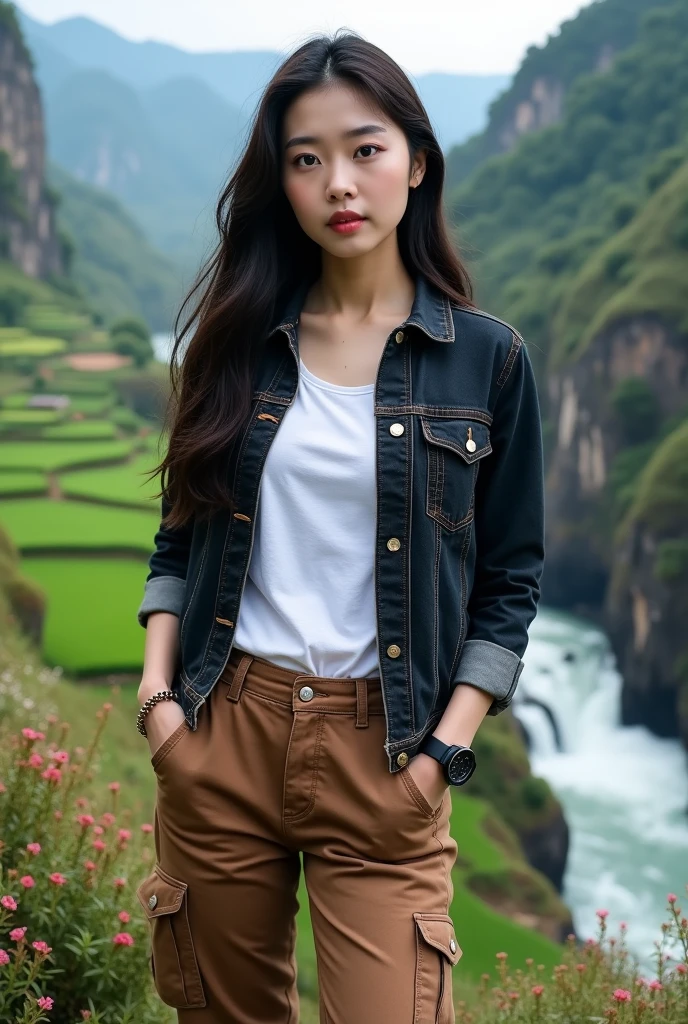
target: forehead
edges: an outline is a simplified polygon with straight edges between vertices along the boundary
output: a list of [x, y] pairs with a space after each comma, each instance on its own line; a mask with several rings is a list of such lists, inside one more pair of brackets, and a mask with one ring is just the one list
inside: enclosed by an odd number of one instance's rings
[[378, 104], [366, 93], [345, 82], [333, 82], [309, 89], [300, 94], [290, 105], [285, 113], [282, 130], [283, 138], [306, 129], [314, 134], [334, 139], [342, 130], [373, 121], [386, 127], [390, 132], [394, 126]]

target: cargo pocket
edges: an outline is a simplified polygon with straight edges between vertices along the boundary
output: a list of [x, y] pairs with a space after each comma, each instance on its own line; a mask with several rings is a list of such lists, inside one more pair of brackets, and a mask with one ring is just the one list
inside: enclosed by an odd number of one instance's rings
[[462, 951], [455, 938], [453, 922], [449, 915], [426, 913], [413, 913], [416, 926], [416, 957], [415, 994], [413, 1024], [454, 1024], [454, 1012], [452, 990], [452, 968], [462, 956]]
[[192, 939], [187, 910], [187, 884], [172, 877], [157, 864], [153, 872], [137, 887], [137, 895], [151, 927], [151, 939], [152, 949], [150, 964], [156, 991], [164, 1003], [175, 1008], [197, 1008], [206, 1006], [206, 1001]]
[[423, 415], [421, 419], [427, 460], [426, 481], [426, 513], [452, 533], [472, 521], [474, 513], [474, 493], [479, 461], [492, 452], [489, 427], [479, 419], [448, 419]]

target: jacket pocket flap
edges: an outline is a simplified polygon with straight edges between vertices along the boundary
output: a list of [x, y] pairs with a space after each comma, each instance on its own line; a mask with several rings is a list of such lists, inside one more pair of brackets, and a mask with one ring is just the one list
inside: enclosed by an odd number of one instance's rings
[[453, 966], [457, 963], [463, 952], [455, 937], [453, 921], [450, 916], [441, 914], [413, 913], [416, 924], [426, 942], [443, 953]]
[[478, 419], [465, 418], [457, 419], [448, 419], [437, 417], [421, 416], [422, 429], [426, 440], [430, 443], [452, 450], [462, 457], [466, 462], [471, 463], [488, 454], [492, 451], [489, 428], [487, 424]]
[[151, 919], [162, 915], [176, 912], [180, 908], [188, 884], [177, 880], [157, 866], [154, 870], [138, 887], [136, 891], [137, 896], [148, 918]]

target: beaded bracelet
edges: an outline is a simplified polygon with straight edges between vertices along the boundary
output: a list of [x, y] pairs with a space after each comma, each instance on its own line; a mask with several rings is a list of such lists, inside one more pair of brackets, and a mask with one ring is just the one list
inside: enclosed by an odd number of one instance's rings
[[147, 699], [141, 707], [137, 716], [137, 729], [143, 736], [147, 735], [143, 720], [145, 716], [151, 709], [156, 704], [164, 700], [176, 700], [179, 704], [179, 698], [176, 692], [170, 689], [159, 691]]

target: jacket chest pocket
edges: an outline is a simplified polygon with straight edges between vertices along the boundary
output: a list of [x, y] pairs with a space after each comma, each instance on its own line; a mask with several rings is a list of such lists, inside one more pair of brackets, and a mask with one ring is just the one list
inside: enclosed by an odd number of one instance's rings
[[420, 416], [427, 457], [426, 508], [428, 515], [449, 531], [454, 531], [466, 525], [474, 518], [474, 490], [480, 460], [492, 452], [489, 429], [485, 423], [477, 419], [465, 418], [445, 418]]

